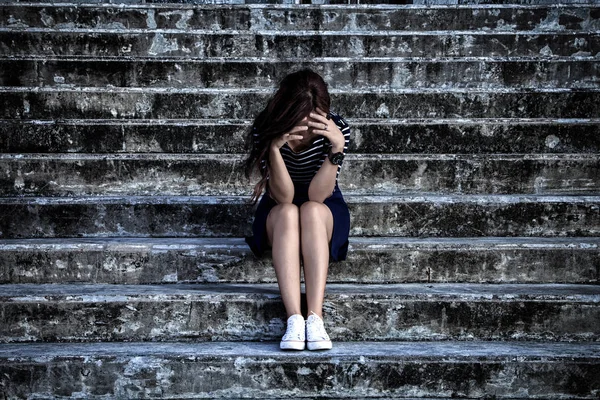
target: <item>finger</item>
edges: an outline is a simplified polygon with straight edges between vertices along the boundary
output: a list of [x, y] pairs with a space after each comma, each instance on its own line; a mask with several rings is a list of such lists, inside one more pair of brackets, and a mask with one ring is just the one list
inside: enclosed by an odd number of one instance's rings
[[316, 123], [317, 126], [313, 128], [312, 132], [319, 135], [324, 136], [330, 136], [328, 135], [332, 132], [330, 130], [326, 129], [324, 129], [324, 124], [320, 123]]
[[288, 133], [288, 134], [300, 132], [308, 130], [308, 126], [306, 125], [300, 125], [293, 127]]
[[313, 130], [314, 134], [328, 138], [330, 137], [329, 134], [331, 132], [324, 130]]
[[326, 114], [323, 110], [318, 107], [314, 109], [316, 110], [315, 111], [319, 114], [325, 117], [326, 115]]
[[325, 121], [310, 121], [307, 125], [315, 129], [322, 130], [328, 130], [329, 128], [329, 124]]
[[328, 131], [329, 129], [329, 124], [328, 124], [324, 122], [313, 122], [310, 126], [314, 128], [313, 130], [317, 129], [315, 130]]
[[293, 137], [294, 138], [298, 138], [296, 137], [303, 138], [303, 135], [293, 134], [295, 133], [289, 132], [291, 133], [287, 133], [281, 136], [286, 140]]
[[303, 139], [303, 136], [301, 135], [288, 135], [287, 139], [288, 141], [299, 140]]
[[317, 113], [318, 113], [323, 116], [328, 120], [332, 119], [331, 118], [331, 115], [328, 113], [327, 113], [321, 109], [317, 107], [316, 109]]
[[322, 115], [318, 114], [314, 112], [311, 112], [309, 115], [312, 119], [318, 121], [322, 123], [327, 123], [327, 119]]

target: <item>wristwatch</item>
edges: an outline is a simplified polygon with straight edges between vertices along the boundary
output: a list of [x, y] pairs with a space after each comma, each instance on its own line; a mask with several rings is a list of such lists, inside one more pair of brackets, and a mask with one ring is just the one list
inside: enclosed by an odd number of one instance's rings
[[328, 158], [332, 164], [337, 165], [339, 165], [338, 166], [342, 164], [344, 157], [344, 153], [340, 152], [332, 153], [331, 150], [330, 151], [328, 154]]

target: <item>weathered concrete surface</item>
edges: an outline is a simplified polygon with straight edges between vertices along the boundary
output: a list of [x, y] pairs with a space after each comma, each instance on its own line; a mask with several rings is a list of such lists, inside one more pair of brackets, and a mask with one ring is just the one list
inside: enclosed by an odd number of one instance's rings
[[[489, 32], [473, 31], [439, 31], [415, 32], [411, 31], [351, 32], [316, 31], [280, 32], [270, 30], [257, 32], [215, 32], [211, 30], [181, 31], [162, 31], [107, 29], [88, 34], [87, 29], [70, 29], [65, 31], [52, 29], [2, 29], [0, 33], [0, 53], [9, 56], [35, 56], [120, 57], [143, 57], [195, 59], [213, 58], [260, 57], [270, 60], [291, 58], [298, 59], [309, 59], [317, 57], [510, 57], [528, 56], [559, 57], [596, 56], [600, 50], [600, 33], [596, 31], [576, 31], [554, 32], [530, 31]], [[50, 42], [58, 44], [54, 46], [46, 46]], [[84, 41], [81, 34], [86, 34]]]
[[[346, 196], [352, 220], [350, 234], [354, 236], [467, 237], [496, 236], [540, 236], [551, 237], [598, 236], [600, 232], [600, 200], [597, 196], [475, 195], [407, 195], [403, 196]], [[0, 198], [0, 206], [4, 212], [0, 216], [0, 238], [67, 237], [106, 237], [110, 236], [131, 237], [239, 237], [251, 234], [252, 211], [247, 197], [186, 197], [182, 196], [88, 197], [33, 198]]]
[[[0, 327], [0, 342], [40, 341], [225, 340], [277, 340], [284, 332], [285, 313], [277, 284], [109, 285], [53, 284], [49, 285], [2, 285], [0, 305], [4, 323]], [[488, 285], [464, 284], [407, 284], [363, 285], [331, 284], [327, 287], [324, 307], [326, 326], [333, 340], [445, 340], [449, 339], [595, 341], [600, 340], [600, 286], [544, 284], [516, 285], [502, 284]]]
[[[542, 153], [572, 153], [593, 154], [600, 153], [600, 119], [431, 119], [414, 120], [408, 119], [347, 119], [352, 131], [350, 153], [394, 154], [411, 153], [447, 154]], [[245, 153], [244, 138], [252, 121], [227, 119], [207, 120], [41, 120], [6, 120], [0, 120], [0, 149], [7, 153], [186, 153], [220, 154]]]
[[[8, 153], [52, 153], [56, 152], [111, 153], [206, 153], [215, 154], [244, 152], [244, 138], [251, 122], [247, 120], [143, 120], [139, 121], [133, 120], [89, 120], [48, 120], [44, 121], [34, 120], [23, 121], [15, 120], [0, 120], [0, 149]], [[600, 132], [600, 121], [588, 134], [595, 135], [596, 131]], [[590, 125], [585, 125], [586, 128], [572, 128], [580, 133]], [[564, 140], [565, 136], [559, 138]]]
[[[443, 5], [471, 5], [469, 6], [478, 5], [496, 4], [517, 5], [557, 5], [557, 2], [552, 0], [414, 0], [412, 4], [419, 5], [432, 5], [436, 6]], [[598, 0], [565, 0], [560, 2], [560, 5], [591, 5], [598, 4]], [[367, 3], [373, 1], [377, 4], [392, 4], [394, 0], [367, 0]], [[339, 0], [331, 0], [335, 2]]]
[[[348, 258], [345, 262], [329, 264], [328, 283], [472, 282], [517, 283], [598, 283], [600, 279], [600, 238], [467, 238], [463, 239], [359, 238], [351, 238]], [[0, 283], [64, 283], [69, 282], [127, 284], [140, 284], [174, 282], [248, 282], [252, 283], [277, 282], [269, 255], [257, 260], [242, 239], [188, 239], [99, 238], [95, 239], [52, 239], [0, 240]]]
[[[595, 188], [594, 164], [564, 164], [565, 160], [591, 160], [599, 151], [597, 58], [600, 53], [599, 7], [398, 7], [294, 7], [185, 7], [45, 6], [0, 8], [0, 29], [0, 107], [3, 118], [22, 121], [1, 125], [0, 152], [121, 152], [181, 152], [221, 154], [242, 153], [240, 136], [285, 69], [311, 64], [333, 82], [334, 106], [347, 118], [367, 118], [354, 127], [357, 153], [491, 154], [476, 168], [466, 156], [402, 156], [400, 166], [359, 154], [345, 172], [388, 176], [395, 192], [410, 181], [406, 171], [415, 173], [415, 192], [445, 185], [462, 189], [514, 190], [501, 180], [510, 175], [514, 186], [531, 187], [531, 176], [580, 179], [579, 172]], [[409, 240], [389, 237], [353, 245], [349, 262], [332, 266], [331, 275], [341, 282], [454, 281], [522, 282], [528, 285], [329, 285], [325, 318], [336, 345], [332, 352], [316, 354], [281, 354], [270, 344], [105, 344], [0, 347], [0, 397], [73, 398], [198, 397], [414, 397], [595, 398], [599, 397], [600, 288], [596, 285], [534, 285], [533, 281], [598, 281], [599, 200], [596, 196], [444, 196], [350, 197], [354, 235], [418, 236]], [[250, 209], [240, 198], [153, 197], [0, 199], [0, 237], [111, 236], [132, 237], [128, 242], [18, 240], [0, 243], [0, 269], [10, 281], [31, 279], [32, 285], [2, 285], [2, 336], [8, 340], [277, 340], [282, 333], [284, 313], [268, 259], [254, 261], [239, 238], [231, 249], [222, 237], [248, 234]], [[28, 193], [58, 194], [42, 184], [79, 185], [72, 193], [88, 191], [105, 181], [104, 194], [130, 189], [136, 179], [149, 190], [180, 194], [195, 166], [217, 169], [225, 164], [200, 163], [212, 157], [153, 156], [106, 156], [104, 160], [86, 155], [70, 163], [62, 156], [6, 157], [7, 195]], [[237, 281], [272, 282], [264, 285], [64, 285], [67, 281], [119, 283]], [[534, 156], [523, 164], [506, 164], [500, 153], [568, 153], [590, 153], [586, 156]], [[462, 343], [390, 344], [365, 344], [363, 339], [398, 340], [464, 339]], [[140, 242], [139, 236], [189, 236], [185, 241]], [[526, 340], [522, 343], [471, 343], [472, 338]], [[216, 236], [217, 248], [192, 236]], [[480, 238], [487, 235], [529, 236], [531, 241], [521, 238]], [[536, 341], [584, 341], [557, 346]], [[450, 182], [451, 166], [465, 168]], [[534, 236], [577, 236], [543, 240]], [[425, 172], [410, 166], [425, 161]]]
[[371, 397], [458, 397], [481, 398], [492, 394], [497, 398], [570, 398], [595, 399], [600, 389], [600, 350], [598, 344], [453, 342], [423, 343], [336, 343], [330, 352], [280, 352], [276, 343], [206, 343], [200, 344], [164, 343], [0, 345], [0, 381], [7, 397], [116, 398], [215, 398], [342, 397], [366, 398]]
[[[139, 195], [248, 195], [256, 179], [252, 182], [245, 178], [243, 168], [244, 157], [235, 155], [123, 154], [116, 155], [88, 154], [68, 154], [46, 155], [0, 154], [0, 192], [0, 196]], [[406, 193], [524, 194], [600, 194], [600, 158], [597, 154], [515, 155], [349, 155], [345, 160], [339, 180], [340, 188], [347, 194], [377, 194], [392, 195]]]
[[473, 154], [484, 153], [488, 154], [499, 153], [600, 153], [600, 125], [590, 120], [561, 120], [545, 119], [523, 121], [508, 119], [503, 120], [485, 119], [465, 120], [457, 119], [413, 121], [401, 119], [395, 120], [349, 120], [352, 131], [350, 152], [375, 153], [420, 153]]
[[197, 7], [187, 4], [158, 6], [138, 4], [134, 7], [130, 5], [64, 5], [60, 4], [26, 5], [8, 3], [0, 11], [0, 27], [17, 29], [32, 28], [73, 29], [174, 29], [184, 30], [207, 29], [216, 31], [225, 30], [283, 30], [290, 32], [302, 30], [351, 31], [366, 32], [392, 30], [426, 31], [431, 30], [472, 30], [509, 32], [515, 30], [553, 31], [576, 30], [600, 30], [600, 19], [597, 6], [557, 6], [518, 7], [502, 5], [464, 8], [450, 7], [417, 7], [405, 8], [354, 4], [350, 7], [341, 6], [319, 6], [303, 4], [302, 8], [282, 4], [243, 6], [222, 5]]
[[[254, 118], [265, 106], [272, 93], [271, 89], [257, 89], [241, 91], [233, 89], [185, 89], [149, 88], [144, 89], [134, 88], [0, 88], [0, 118], [53, 119], [60, 115], [64, 119], [83, 118], [129, 118], [166, 118], [222, 118], [245, 119]], [[595, 118], [600, 117], [600, 89], [574, 90], [563, 89], [543, 90], [515, 89], [495, 90], [473, 89], [445, 90], [423, 89], [369, 90], [346, 90], [342, 92], [332, 92], [332, 103], [338, 112], [348, 118]]]
[[537, 60], [513, 58], [509, 61], [492, 59], [476, 60], [453, 59], [408, 61], [390, 58], [373, 61], [360, 59], [324, 59], [320, 62], [265, 62], [252, 59], [245, 60], [188, 62], [184, 60], [168, 61], [118, 59], [112, 60], [74, 59], [26, 60], [0, 59], [0, 86], [51, 86], [62, 87], [69, 85], [92, 87], [114, 86], [119, 87], [218, 88], [240, 88], [275, 87], [291, 71], [310, 68], [320, 73], [332, 89], [361, 88], [418, 88], [422, 87], [439, 88], [504, 88], [508, 87], [593, 89], [600, 87], [600, 63], [595, 59]]

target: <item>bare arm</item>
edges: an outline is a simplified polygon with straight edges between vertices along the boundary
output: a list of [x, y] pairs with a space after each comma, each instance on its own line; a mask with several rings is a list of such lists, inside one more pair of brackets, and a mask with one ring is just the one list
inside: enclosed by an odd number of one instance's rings
[[269, 180], [268, 182], [269, 192], [272, 198], [279, 204], [292, 202], [294, 195], [294, 186], [283, 160], [278, 147], [271, 145], [269, 151], [270, 151], [269, 168]]
[[270, 196], [279, 204], [286, 203], [292, 203], [294, 196], [294, 186], [279, 149], [288, 141], [302, 139], [302, 136], [293, 134], [309, 129], [307, 126], [298, 126], [293, 128], [290, 132], [283, 135], [276, 140], [273, 140], [269, 148], [269, 179], [268, 184]]
[[[322, 165], [311, 181], [308, 192], [309, 200], [321, 203], [332, 194], [335, 188], [338, 166], [325, 159]], [[328, 138], [332, 145], [332, 153], [344, 152], [345, 139], [342, 133], [333, 121], [326, 119], [324, 111], [317, 110], [317, 113], [310, 113], [311, 120], [308, 125], [314, 128], [314, 132]], [[327, 129], [323, 129], [326, 125]]]

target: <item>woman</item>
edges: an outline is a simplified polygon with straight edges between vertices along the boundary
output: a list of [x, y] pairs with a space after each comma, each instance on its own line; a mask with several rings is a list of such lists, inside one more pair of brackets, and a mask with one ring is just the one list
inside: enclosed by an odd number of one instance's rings
[[[330, 111], [330, 98], [326, 84], [318, 74], [307, 69], [290, 74], [283, 79], [278, 90], [255, 120], [247, 140], [250, 150], [246, 165], [247, 178], [255, 170], [260, 171], [261, 179], [254, 188], [253, 201], [257, 201], [262, 192], [266, 189], [256, 209], [252, 236], [245, 239], [256, 256], [261, 256], [266, 248], [272, 247], [273, 262], [283, 302], [287, 312], [287, 329], [279, 348], [287, 350], [304, 350], [306, 343], [309, 350], [332, 349], [332, 344], [323, 324], [322, 310], [329, 259], [340, 261], [346, 258], [350, 220], [349, 211], [336, 182], [349, 143], [350, 129], [341, 117]], [[306, 323], [301, 312], [300, 263], [301, 258], [304, 270], [306, 296], [309, 315]]]

